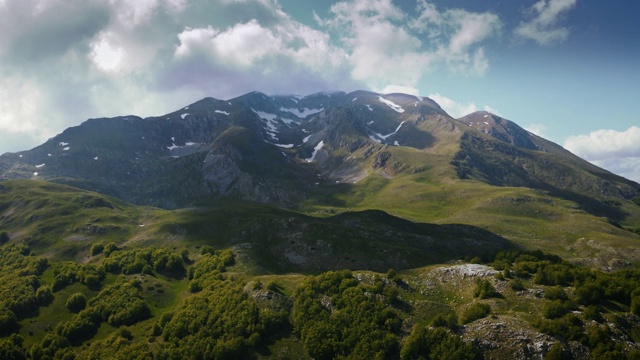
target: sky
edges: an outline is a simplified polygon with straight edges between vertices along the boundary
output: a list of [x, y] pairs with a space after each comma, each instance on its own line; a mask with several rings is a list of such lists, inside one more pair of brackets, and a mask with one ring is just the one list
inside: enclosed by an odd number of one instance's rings
[[0, 154], [30, 149], [70, 127], [92, 118], [126, 115], [151, 116], [166, 114], [208, 96], [226, 100], [255, 90], [270, 94], [308, 94], [324, 91], [364, 89], [383, 93], [402, 92], [431, 97], [455, 118], [477, 110], [487, 110], [515, 122], [530, 131], [555, 142], [595, 164], [640, 183], [640, 134], [638, 105], [640, 98], [640, 2], [617, 0], [251, 0], [0, 0]]

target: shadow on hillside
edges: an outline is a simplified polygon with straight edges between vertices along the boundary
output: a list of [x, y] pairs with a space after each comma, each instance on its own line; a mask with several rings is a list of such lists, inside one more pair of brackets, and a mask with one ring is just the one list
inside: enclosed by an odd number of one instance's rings
[[557, 197], [576, 202], [582, 210], [594, 216], [603, 217], [616, 221], [623, 221], [629, 214], [617, 206], [613, 203], [606, 203], [591, 197], [568, 190], [559, 189], [548, 185], [546, 188], [549, 192], [551, 196]]
[[[423, 223], [415, 223], [375, 210], [344, 213], [326, 218], [319, 218], [291, 213], [288, 218], [261, 218], [246, 224], [240, 232], [226, 233], [226, 239], [236, 239], [236, 244], [229, 245], [250, 244], [245, 252], [258, 267], [276, 273], [289, 272], [314, 273], [342, 269], [359, 270], [363, 269], [384, 272], [390, 269], [408, 269], [476, 257], [491, 259], [497, 252], [518, 249], [517, 245], [502, 237], [486, 230], [474, 226], [455, 224], [438, 225]], [[250, 234], [245, 229], [252, 229]]]

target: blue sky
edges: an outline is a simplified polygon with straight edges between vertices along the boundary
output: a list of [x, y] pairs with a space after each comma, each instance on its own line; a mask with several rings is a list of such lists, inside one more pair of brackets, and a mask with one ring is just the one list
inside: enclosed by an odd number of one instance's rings
[[431, 97], [456, 118], [474, 110], [489, 110], [555, 142], [593, 162], [630, 179], [640, 181], [640, 132], [637, 106], [640, 93], [639, 36], [640, 5], [633, 1], [565, 0], [508, 1], [504, 0], [334, 0], [0, 0], [0, 152], [25, 150], [90, 117], [128, 115], [152, 116], [169, 112], [208, 96], [226, 99], [254, 90], [272, 94], [306, 94], [318, 91], [366, 89], [381, 92], [407, 92]]

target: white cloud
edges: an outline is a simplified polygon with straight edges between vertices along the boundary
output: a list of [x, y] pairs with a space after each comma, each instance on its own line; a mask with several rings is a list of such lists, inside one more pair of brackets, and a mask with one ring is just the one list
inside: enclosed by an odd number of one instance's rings
[[569, 36], [569, 30], [565, 27], [557, 25], [560, 20], [562, 15], [571, 9], [576, 5], [577, 0], [540, 0], [527, 10], [534, 16], [529, 21], [523, 22], [514, 30], [515, 34], [520, 38], [532, 40], [542, 45], [548, 45], [563, 41]]
[[464, 104], [465, 103], [459, 103], [447, 97], [443, 96], [438, 93], [428, 95], [428, 97], [435, 101], [444, 110], [450, 115], [455, 118], [459, 118], [474, 112], [478, 110], [478, 107], [473, 102]]
[[546, 125], [535, 123], [533, 123], [529, 125], [524, 129], [532, 133], [541, 137], [546, 138], [548, 129]]
[[582, 135], [572, 136], [566, 139], [563, 146], [570, 151], [599, 166], [626, 177], [635, 181], [640, 181], [640, 127], [633, 126], [624, 131], [620, 131], [604, 129], [594, 131], [587, 135]]
[[236, 25], [222, 32], [211, 27], [192, 29], [186, 29], [178, 35], [180, 43], [175, 52], [176, 57], [180, 58], [199, 53], [204, 53], [223, 64], [232, 67], [248, 68], [268, 56], [280, 54], [283, 49], [282, 41], [269, 29], [263, 28], [255, 19], [245, 23]]
[[503, 116], [500, 111], [491, 107], [492, 106], [485, 105], [483, 108], [483, 110], [491, 113], [498, 116], [503, 117]]
[[388, 0], [351, 0], [337, 3], [331, 7], [331, 17], [322, 20], [315, 14], [316, 22], [337, 31], [339, 38], [349, 53], [349, 61], [352, 67], [351, 74], [354, 79], [365, 82], [371, 88], [378, 91], [389, 86], [397, 86], [415, 88], [420, 79], [426, 74], [439, 69], [447, 69], [454, 72], [471, 75], [483, 75], [490, 66], [480, 43], [499, 34], [502, 24], [498, 16], [491, 13], [476, 13], [458, 9], [448, 10], [441, 12], [432, 4], [424, 0], [419, 0], [416, 8], [417, 16], [405, 13]]
[[390, 85], [383, 88], [380, 92], [384, 94], [397, 93], [401, 93], [413, 95], [418, 96], [420, 95], [420, 91], [416, 88], [408, 86]]
[[97, 41], [91, 44], [91, 53], [88, 55], [98, 68], [104, 71], [117, 71], [119, 67], [122, 63], [124, 52], [122, 48], [116, 47], [110, 43], [108, 39], [104, 38], [98, 38]]

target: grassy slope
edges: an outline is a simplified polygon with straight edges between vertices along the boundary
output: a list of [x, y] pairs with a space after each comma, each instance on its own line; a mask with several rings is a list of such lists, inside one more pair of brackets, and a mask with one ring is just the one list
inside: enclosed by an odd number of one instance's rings
[[[375, 173], [354, 184], [330, 185], [337, 194], [333, 200], [328, 202], [328, 206], [316, 206], [311, 200], [302, 208], [308, 212], [330, 209], [330, 213], [358, 209], [384, 209], [391, 214], [417, 222], [470, 224], [491, 231], [528, 248], [545, 250], [575, 260], [588, 257], [602, 258], [596, 265], [604, 265], [613, 259], [624, 259], [633, 263], [640, 262], [639, 236], [614, 225], [604, 218], [588, 214], [575, 202], [555, 197], [544, 191], [518, 187], [503, 187], [493, 186], [477, 181], [456, 179], [455, 171], [450, 164], [449, 149], [442, 154], [426, 152], [405, 147], [389, 147], [389, 151], [409, 168], [418, 171], [403, 172], [392, 178]], [[640, 222], [640, 207], [630, 201], [616, 203], [614, 210], [625, 217], [620, 223], [623, 227], [636, 228]]]
[[169, 211], [146, 207], [135, 207], [111, 198], [66, 186], [36, 181], [12, 181], [3, 183], [4, 189], [0, 196], [0, 208], [3, 219], [2, 230], [8, 231], [13, 242], [27, 242], [37, 254], [43, 254], [52, 259], [87, 261], [92, 244], [114, 242], [123, 249], [150, 246], [186, 247], [192, 250], [201, 245], [212, 245], [218, 248], [233, 248], [247, 258], [248, 271], [252, 273], [315, 272], [331, 269], [349, 268], [364, 269], [409, 268], [482, 253], [490, 253], [514, 247], [508, 241], [480, 229], [468, 226], [417, 224], [378, 212], [350, 213], [328, 218], [304, 215], [299, 213], [252, 203], [230, 202], [211, 204], [209, 208], [188, 209]]

